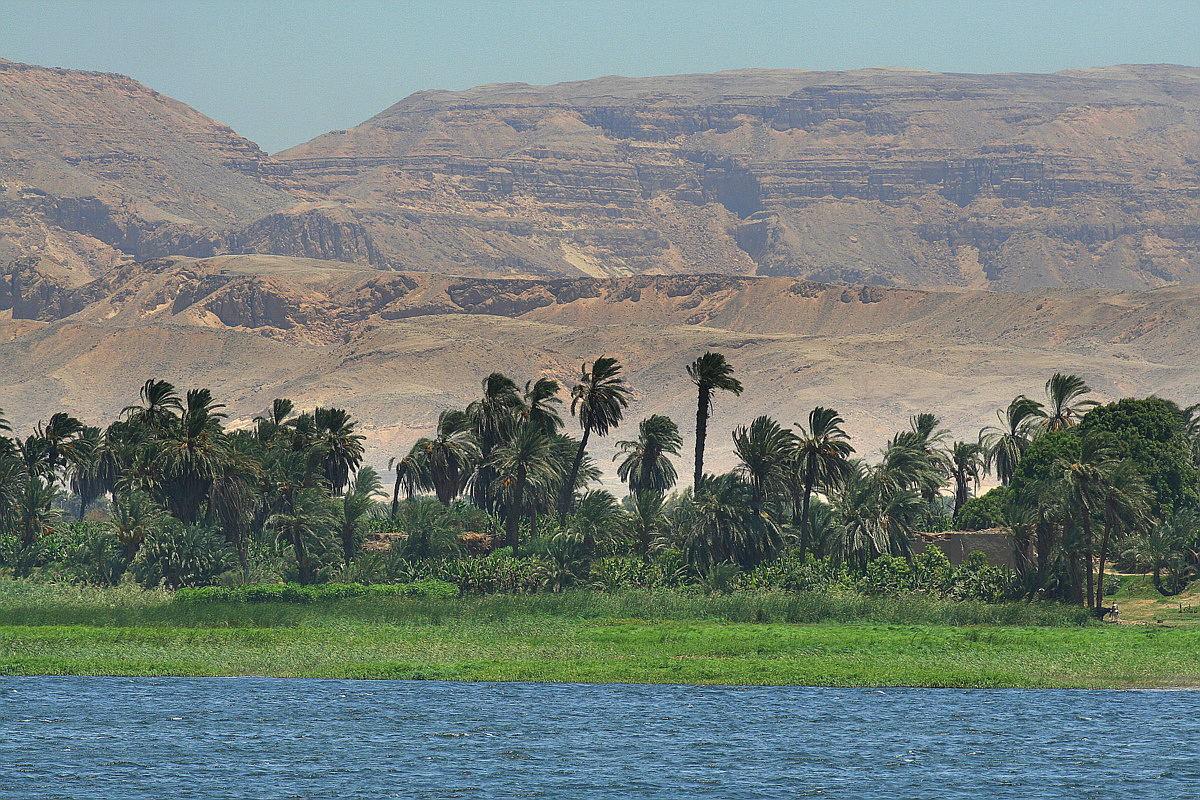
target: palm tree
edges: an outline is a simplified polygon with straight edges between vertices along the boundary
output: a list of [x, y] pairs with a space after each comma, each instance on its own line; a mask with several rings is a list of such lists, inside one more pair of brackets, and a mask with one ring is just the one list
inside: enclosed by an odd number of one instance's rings
[[518, 555], [518, 532], [519, 520], [524, 507], [526, 489], [530, 486], [544, 485], [552, 482], [559, 477], [552, 455], [552, 439], [534, 425], [526, 424], [521, 427], [511, 441], [494, 452], [489, 463], [495, 470], [504, 512], [506, 536], [514, 557]]
[[68, 472], [70, 489], [80, 498], [79, 519], [83, 518], [89, 506], [105, 493], [111, 491], [115, 478], [114, 462], [107, 452], [103, 433], [99, 427], [85, 426], [80, 432], [75, 444], [73, 457], [69, 463]]
[[[854, 563], [864, 573], [870, 559], [879, 555], [908, 555], [910, 551], [910, 537], [924, 505], [911, 480], [897, 480], [897, 474], [908, 468], [897, 464], [888, 465], [885, 456], [885, 463], [871, 467], [853, 461], [851, 469], [835, 498], [835, 510], [839, 523], [835, 529], [832, 555], [836, 561]], [[902, 446], [894, 450], [911, 453], [909, 449]]]
[[733, 377], [733, 368], [726, 360], [723, 354], [708, 351], [686, 367], [687, 373], [697, 388], [696, 440], [693, 485], [698, 485], [703, 474], [703, 461], [707, 431], [707, 423], [713, 407], [713, 395], [715, 391], [728, 391], [738, 397], [743, 391], [743, 385]]
[[432, 484], [428, 481], [428, 472], [422, 443], [424, 438], [413, 445], [405, 457], [390, 457], [386, 469], [396, 471], [389, 517], [394, 521], [398, 518], [399, 508], [399, 495], [401, 488], [405, 488], [407, 500], [411, 500], [416, 491], [423, 488], [432, 488]]
[[1046, 419], [1042, 404], [1021, 394], [1013, 400], [1007, 408], [996, 411], [1000, 426], [988, 426], [980, 432], [980, 443], [984, 450], [986, 468], [991, 469], [994, 465], [997, 476], [1004, 487], [1009, 485], [1022, 455], [1033, 439], [1038, 421]]
[[330, 484], [334, 495], [339, 495], [350, 480], [350, 476], [361, 464], [364, 453], [364, 436], [355, 432], [356, 423], [345, 409], [317, 407], [314, 412], [313, 417], [317, 432], [317, 440], [324, 447], [323, 473]]
[[183, 411], [183, 403], [173, 385], [166, 381], [160, 381], [152, 378], [147, 380], [140, 390], [140, 395], [143, 402], [142, 406], [132, 405], [124, 408], [121, 414], [154, 430], [162, 429], [172, 419]]
[[359, 470], [340, 503], [340, 515], [338, 520], [342, 544], [344, 565], [348, 567], [360, 548], [359, 527], [362, 520], [376, 505], [375, 495], [381, 490], [382, 484], [376, 471], [371, 466], [364, 466]]
[[1155, 495], [1135, 463], [1126, 459], [1119, 462], [1108, 476], [1101, 490], [1100, 498], [1104, 514], [1104, 526], [1098, 560], [1094, 607], [1103, 605], [1105, 568], [1109, 545], [1114, 535], [1135, 529], [1148, 518]]
[[639, 431], [637, 440], [619, 441], [617, 446], [625, 456], [617, 468], [618, 477], [628, 484], [631, 494], [641, 490], [667, 491], [675, 484], [677, 477], [676, 469], [667, 455], [678, 456], [682, 443], [682, 438], [675, 422], [665, 415], [653, 415], [639, 422]]
[[1093, 565], [1094, 540], [1092, 526], [1093, 515], [1101, 509], [1106, 486], [1111, 482], [1118, 463], [1108, 437], [1096, 432], [1079, 438], [1078, 449], [1072, 457], [1058, 459], [1055, 463], [1055, 468], [1065, 500], [1065, 510], [1071, 522], [1081, 527], [1083, 535], [1082, 548], [1086, 573], [1086, 593], [1083, 601], [1089, 608], [1095, 603]]
[[243, 575], [249, 575], [249, 549], [252, 522], [264, 499], [260, 489], [266, 476], [261, 458], [263, 445], [252, 435], [246, 432], [239, 432], [227, 437], [225, 451], [217, 466], [210, 488], [208, 513], [219, 521], [228, 542], [236, 550]]
[[225, 406], [215, 403], [208, 388], [188, 390], [182, 416], [168, 424], [154, 440], [153, 466], [160, 478], [163, 504], [186, 525], [194, 524], [198, 518], [200, 506], [208, 497], [212, 482], [227, 455], [226, 436], [221, 424], [226, 415], [218, 410]]
[[955, 488], [954, 514], [956, 518], [959, 511], [970, 497], [970, 489], [972, 482], [977, 485], [981, 478], [985, 463], [984, 448], [977, 442], [955, 441], [948, 453], [947, 462]]
[[501, 373], [493, 372], [482, 381], [483, 397], [467, 405], [466, 413], [472, 422], [475, 441], [480, 453], [477, 472], [471, 483], [473, 500], [478, 507], [494, 512], [494, 500], [495, 474], [489, 461], [494, 451], [511, 440], [522, 421], [525, 410], [525, 403], [515, 382]]
[[628, 404], [631, 391], [621, 376], [621, 366], [616, 359], [602, 355], [595, 360], [590, 367], [585, 363], [581, 368], [580, 382], [572, 388], [571, 414], [577, 415], [583, 433], [573, 462], [562, 487], [559, 503], [559, 521], [565, 521], [575, 489], [575, 484], [590, 435], [594, 432], [602, 437], [618, 425]]
[[752, 491], [750, 485], [734, 473], [703, 477], [701, 482], [680, 505], [676, 512], [684, 551], [691, 565], [703, 571], [709, 571], [716, 564], [734, 563], [742, 567], [751, 568], [777, 554], [782, 544], [782, 536], [773, 521], [757, 512], [752, 506]]
[[1085, 413], [1100, 403], [1089, 400], [1078, 400], [1082, 396], [1091, 392], [1091, 388], [1079, 376], [1056, 373], [1046, 382], [1046, 391], [1049, 411], [1046, 415], [1045, 428], [1050, 432], [1062, 430], [1077, 424]]
[[649, 489], [642, 489], [631, 492], [628, 511], [625, 516], [624, 525], [634, 540], [636, 551], [644, 563], [648, 563], [651, 548], [655, 541], [669, 531], [669, 520], [664, 511], [664, 497], [662, 492]]
[[35, 434], [45, 441], [45, 457], [49, 470], [49, 476], [52, 481], [58, 480], [58, 470], [76, 460], [85, 456], [83, 450], [87, 444], [79, 444], [78, 440], [85, 427], [79, 420], [64, 412], [54, 413], [44, 426], [39, 422]]
[[810, 503], [813, 492], [819, 489], [827, 494], [840, 488], [851, 471], [850, 457], [855, 451], [849, 442], [849, 437], [841, 426], [844, 420], [834, 409], [817, 406], [809, 414], [807, 427], [799, 422], [794, 425], [800, 431], [795, 441], [792, 464], [788, 477], [789, 484], [793, 490], [793, 524], [799, 524], [801, 532], [800, 548], [802, 557], [807, 550], [812, 530]]
[[312, 562], [313, 556], [323, 550], [327, 539], [338, 521], [331, 506], [333, 502], [322, 488], [297, 486], [293, 484], [285, 487], [283, 509], [267, 518], [266, 526], [275, 531], [279, 542], [292, 548], [297, 564], [300, 584], [306, 585], [312, 582], [315, 575]]
[[755, 506], [761, 509], [770, 492], [784, 481], [786, 468], [795, 448], [795, 436], [770, 417], [763, 415], [754, 419], [749, 427], [739, 426], [733, 432], [734, 449], [740, 463], [735, 471], [748, 480], [752, 490], [752, 496]]
[[292, 413], [294, 408], [292, 401], [286, 398], [274, 398], [271, 409], [266, 416], [258, 416], [254, 418], [256, 438], [265, 445], [272, 446], [278, 437], [285, 429], [285, 423]]
[[422, 438], [413, 448], [420, 455], [416, 460], [423, 474], [423, 479], [434, 491], [439, 501], [446, 507], [462, 492], [468, 477], [482, 456], [473, 431], [475, 426], [468, 414], [457, 410], [445, 410], [439, 416], [436, 435], [433, 439]]
[[557, 381], [549, 378], [540, 378], [533, 382], [526, 382], [524, 396], [524, 418], [548, 434], [557, 434], [564, 426], [564, 422], [556, 406], [562, 402], [558, 395], [561, 387]]

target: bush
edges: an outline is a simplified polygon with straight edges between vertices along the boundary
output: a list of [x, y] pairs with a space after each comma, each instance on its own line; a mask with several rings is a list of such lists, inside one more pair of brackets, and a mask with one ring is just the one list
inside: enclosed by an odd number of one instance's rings
[[448, 582], [427, 578], [407, 584], [374, 584], [370, 585], [333, 583], [313, 586], [304, 586], [294, 583], [267, 585], [253, 585], [238, 587], [220, 587], [214, 586], [179, 589], [175, 595], [175, 601], [183, 603], [214, 602], [233, 602], [260, 603], [265, 602], [302, 604], [365, 597], [409, 597], [425, 599], [448, 599], [456, 596], [458, 591], [456, 586]]

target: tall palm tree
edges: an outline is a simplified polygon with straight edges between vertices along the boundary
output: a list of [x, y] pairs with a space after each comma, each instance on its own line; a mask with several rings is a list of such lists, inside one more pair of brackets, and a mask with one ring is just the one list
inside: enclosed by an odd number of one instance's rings
[[350, 476], [361, 464], [364, 454], [364, 436], [355, 432], [356, 423], [346, 410], [338, 408], [325, 408], [317, 407], [312, 415], [317, 431], [317, 441], [324, 449], [324, 456], [322, 464], [323, 472], [330, 484], [334, 495], [339, 495], [350, 480]]
[[502, 373], [494, 372], [482, 380], [483, 396], [467, 406], [466, 413], [472, 422], [475, 441], [480, 451], [477, 473], [471, 482], [473, 499], [476, 505], [488, 511], [495, 511], [494, 493], [495, 477], [490, 461], [493, 452], [510, 441], [521, 424], [525, 409], [525, 404], [517, 384]]
[[45, 441], [45, 456], [49, 469], [49, 476], [52, 481], [57, 481], [59, 470], [77, 459], [85, 457], [86, 444], [80, 444], [79, 438], [85, 427], [82, 422], [65, 412], [59, 412], [52, 415], [45, 425], [39, 423], [35, 434]]
[[1077, 424], [1085, 413], [1100, 403], [1090, 400], [1080, 400], [1079, 398], [1091, 392], [1091, 388], [1079, 376], [1056, 373], [1047, 382], [1045, 387], [1048, 400], [1048, 407], [1045, 424], [1046, 430], [1051, 432], [1062, 430]]
[[707, 431], [707, 423], [713, 409], [713, 396], [715, 391], [727, 391], [739, 397], [744, 387], [733, 375], [733, 368], [726, 360], [724, 354], [708, 351], [686, 367], [687, 373], [697, 388], [696, 439], [693, 485], [698, 485], [703, 474], [703, 462]]
[[155, 438], [154, 466], [161, 482], [164, 505], [187, 526], [193, 524], [198, 520], [200, 506], [208, 497], [212, 482], [227, 456], [226, 435], [221, 424], [226, 415], [218, 409], [225, 407], [215, 402], [208, 389], [188, 390], [182, 416], [167, 425], [163, 433]]
[[551, 435], [559, 432], [565, 424], [556, 406], [563, 402], [559, 396], [560, 384], [555, 380], [543, 377], [531, 382], [526, 382], [524, 396], [524, 408], [523, 415], [526, 420], [540, 428], [543, 432]]
[[405, 489], [407, 499], [411, 500], [416, 491], [423, 488], [432, 488], [432, 484], [428, 482], [428, 471], [424, 458], [423, 439], [415, 443], [404, 457], [390, 457], [386, 469], [396, 471], [389, 517], [394, 521], [398, 519], [399, 509], [399, 496], [401, 488]]
[[748, 480], [752, 490], [752, 498], [756, 507], [761, 508], [773, 489], [783, 484], [787, 466], [795, 448], [795, 436], [767, 415], [754, 418], [749, 427], [739, 426], [733, 432], [734, 449], [740, 463], [735, 471]]
[[[637, 440], [618, 441], [618, 447], [625, 455], [617, 469], [618, 477], [628, 484], [631, 494], [641, 490], [667, 491], [675, 484], [677, 477], [676, 469], [668, 456], [678, 456], [682, 443], [682, 438], [675, 422], [665, 415], [653, 415], [639, 422], [639, 431]], [[614, 460], [621, 456], [616, 454]]]
[[850, 457], [856, 450], [849, 444], [849, 437], [841, 426], [844, 420], [834, 409], [817, 406], [809, 413], [807, 426], [801, 423], [794, 424], [799, 432], [796, 438], [792, 464], [788, 477], [793, 493], [793, 524], [799, 524], [801, 535], [800, 547], [802, 556], [807, 550], [812, 528], [810, 505], [812, 494], [819, 489], [827, 494], [840, 488], [851, 471]]
[[518, 533], [519, 521], [524, 509], [526, 488], [551, 483], [559, 477], [552, 454], [552, 439], [535, 425], [526, 424], [520, 427], [510, 442], [494, 451], [490, 460], [495, 472], [504, 511], [506, 536], [514, 557], [518, 555]]
[[70, 488], [79, 497], [80, 505], [79, 515], [81, 520], [86, 513], [88, 507], [106, 492], [111, 490], [116, 477], [113, 461], [107, 452], [104, 435], [99, 427], [85, 426], [77, 437], [74, 456], [69, 464], [68, 475]]
[[243, 575], [249, 575], [249, 548], [253, 521], [264, 499], [260, 489], [266, 477], [261, 457], [263, 446], [254, 435], [246, 432], [238, 432], [226, 438], [225, 451], [216, 468], [210, 487], [208, 513], [218, 521], [228, 542], [236, 550]]
[[474, 432], [475, 426], [468, 414], [457, 410], [445, 410], [439, 416], [436, 434], [433, 439], [423, 438], [413, 447], [418, 454], [417, 460], [429, 488], [433, 489], [439, 501], [446, 507], [463, 491], [468, 477], [482, 457]]
[[984, 450], [986, 469], [994, 467], [998, 478], [1005, 487], [1009, 485], [1020, 459], [1034, 437], [1039, 420], [1045, 420], [1046, 414], [1041, 403], [1020, 394], [1004, 409], [996, 411], [1000, 425], [984, 428], [980, 434], [980, 443]]
[[1065, 510], [1070, 521], [1081, 528], [1083, 534], [1082, 552], [1086, 574], [1086, 591], [1083, 602], [1091, 608], [1095, 601], [1093, 565], [1094, 541], [1092, 524], [1094, 515], [1102, 508], [1105, 489], [1112, 480], [1118, 464], [1108, 436], [1098, 432], [1080, 437], [1077, 451], [1069, 457], [1056, 460], [1055, 467], [1065, 501]]
[[590, 365], [582, 364], [580, 382], [571, 389], [571, 413], [578, 416], [580, 426], [583, 432], [574, 460], [564, 482], [559, 501], [559, 519], [565, 521], [575, 489], [575, 484], [590, 435], [594, 432], [601, 437], [619, 425], [629, 401], [631, 390], [621, 376], [622, 367], [616, 359], [601, 355]]
[[950, 475], [955, 487], [954, 516], [957, 517], [959, 511], [970, 497], [970, 489], [973, 482], [976, 486], [981, 478], [985, 463], [984, 448], [976, 442], [955, 441], [948, 452], [947, 459]]

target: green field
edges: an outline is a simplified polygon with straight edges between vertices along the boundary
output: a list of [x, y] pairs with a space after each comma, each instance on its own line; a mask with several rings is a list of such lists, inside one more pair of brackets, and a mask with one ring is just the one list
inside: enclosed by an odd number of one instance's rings
[[[336, 677], [522, 681], [957, 687], [1159, 687], [1200, 685], [1200, 630], [1134, 625], [1079, 625], [1077, 612], [1057, 606], [951, 604], [914, 597], [886, 602], [852, 598], [767, 595], [725, 596], [579, 592], [556, 596], [502, 596], [431, 601], [396, 598], [346, 600], [321, 604], [239, 603], [179, 604], [166, 593], [131, 589], [105, 590], [0, 582], [0, 674]], [[817, 621], [787, 622], [807, 616]]]

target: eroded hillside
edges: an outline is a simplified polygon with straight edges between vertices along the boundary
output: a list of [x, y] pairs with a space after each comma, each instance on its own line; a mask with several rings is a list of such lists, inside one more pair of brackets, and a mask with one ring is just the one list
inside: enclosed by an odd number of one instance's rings
[[[547, 374], [569, 386], [583, 361], [605, 353], [621, 359], [637, 392], [629, 422], [653, 413], [669, 413], [687, 431], [694, 416], [694, 394], [683, 367], [707, 348], [723, 351], [748, 388], [741, 398], [719, 398], [712, 438], [714, 467], [732, 466], [728, 432], [763, 412], [792, 423], [818, 403], [842, 410], [861, 448], [870, 453], [917, 411], [938, 412], [959, 436], [972, 437], [1017, 392], [1039, 397], [1044, 379], [1057, 369], [1078, 372], [1106, 397], [1155, 393], [1189, 403], [1200, 397], [1200, 380], [1193, 368], [1200, 346], [1200, 286], [1143, 291], [1061, 290], [1014, 294], [829, 286], [795, 279], [724, 276], [644, 276], [546, 281], [456, 278], [426, 273], [388, 273], [350, 264], [268, 256], [224, 256], [206, 259], [176, 257], [129, 265], [86, 284], [35, 258], [7, 265], [0, 300], [0, 367], [9, 378], [0, 405], [21, 430], [57, 410], [72, 409], [98, 422], [132, 401], [146, 376], [165, 378], [181, 386], [209, 385], [242, 421], [264, 411], [275, 396], [289, 396], [305, 407], [321, 403], [347, 406], [364, 422], [377, 466], [429, 430], [440, 410], [473, 400], [483, 376], [497, 368], [522, 381]], [[597, 443], [604, 460], [620, 434]]]

